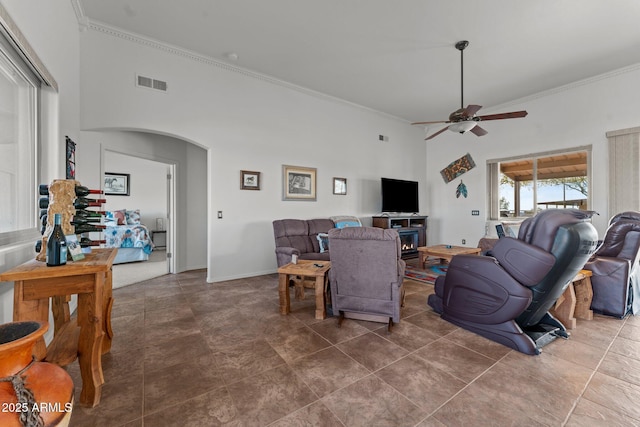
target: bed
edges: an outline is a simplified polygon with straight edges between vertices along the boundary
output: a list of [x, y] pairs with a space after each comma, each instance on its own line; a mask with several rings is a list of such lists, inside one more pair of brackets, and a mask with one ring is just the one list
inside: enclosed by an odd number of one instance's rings
[[107, 226], [104, 231], [105, 246], [111, 248], [118, 248], [117, 254], [114, 260], [114, 264], [118, 264], [139, 261], [146, 261], [153, 250], [153, 245], [148, 228], [140, 222], [139, 210], [122, 210], [118, 211], [107, 211], [105, 215], [105, 225]]

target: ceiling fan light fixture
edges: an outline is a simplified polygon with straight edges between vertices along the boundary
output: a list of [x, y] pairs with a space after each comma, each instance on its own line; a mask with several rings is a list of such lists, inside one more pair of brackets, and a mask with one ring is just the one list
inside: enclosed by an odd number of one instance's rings
[[459, 133], [463, 134], [472, 129], [477, 125], [477, 121], [462, 121], [455, 123], [451, 124], [448, 128], [450, 131]]

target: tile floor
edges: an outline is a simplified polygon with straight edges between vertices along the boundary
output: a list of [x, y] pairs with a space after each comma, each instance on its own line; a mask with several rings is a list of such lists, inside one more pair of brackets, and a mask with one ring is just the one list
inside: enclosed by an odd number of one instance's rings
[[[103, 355], [104, 382], [101, 405], [91, 409], [75, 405], [71, 426], [351, 426], [608, 426], [640, 426], [640, 318], [615, 319], [597, 315], [593, 321], [579, 321], [569, 340], [557, 340], [545, 347], [541, 356], [527, 356], [454, 326], [440, 319], [425, 303], [433, 287], [406, 279], [407, 296], [402, 320], [389, 335], [384, 324], [347, 320], [339, 330], [334, 317], [322, 321], [314, 320], [314, 300], [309, 289], [305, 301], [292, 300], [292, 314], [282, 317], [278, 310], [277, 275], [268, 275], [207, 285], [204, 270], [161, 277], [115, 290], [112, 318], [115, 336], [111, 353]], [[76, 385], [77, 400], [81, 384], [77, 362], [67, 367]]]

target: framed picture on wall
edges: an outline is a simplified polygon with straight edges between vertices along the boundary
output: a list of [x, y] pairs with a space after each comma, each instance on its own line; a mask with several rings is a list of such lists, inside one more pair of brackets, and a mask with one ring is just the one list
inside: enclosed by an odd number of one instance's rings
[[283, 200], [297, 200], [316, 201], [316, 179], [317, 169], [315, 168], [302, 167], [283, 165]]
[[333, 194], [338, 195], [346, 195], [347, 193], [347, 180], [346, 178], [342, 178], [334, 177], [333, 180]]
[[260, 178], [261, 172], [248, 171], [241, 170], [241, 190], [260, 190]]
[[130, 196], [130, 174], [117, 173], [105, 172], [104, 181], [104, 195], [115, 195]]
[[66, 179], [75, 179], [75, 169], [76, 163], [75, 156], [76, 146], [75, 142], [67, 136], [66, 137]]

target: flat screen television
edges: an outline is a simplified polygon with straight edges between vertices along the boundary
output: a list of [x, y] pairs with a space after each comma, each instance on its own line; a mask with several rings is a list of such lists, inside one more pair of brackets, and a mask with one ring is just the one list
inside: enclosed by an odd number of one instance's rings
[[418, 182], [386, 178], [381, 178], [382, 200], [382, 212], [411, 213], [419, 213], [419, 207]]

